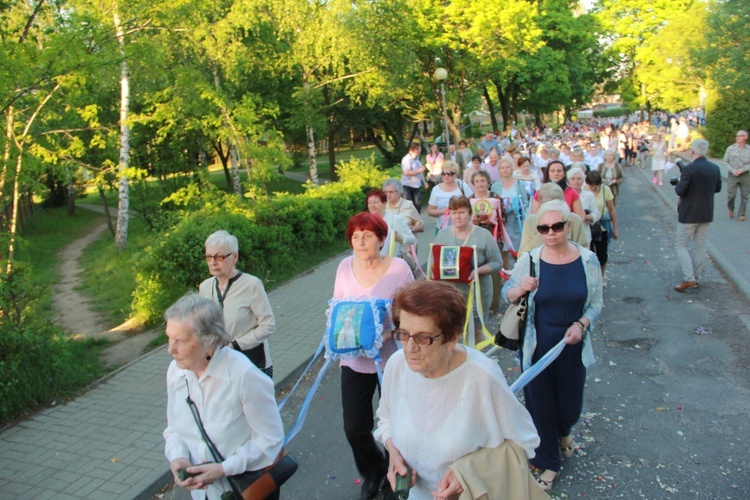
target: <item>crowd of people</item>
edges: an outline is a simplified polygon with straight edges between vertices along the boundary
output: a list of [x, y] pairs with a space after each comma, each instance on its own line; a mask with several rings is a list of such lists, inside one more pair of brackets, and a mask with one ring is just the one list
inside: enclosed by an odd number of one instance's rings
[[[393, 498], [401, 476], [412, 489], [410, 498], [454, 499], [466, 491], [485, 491], [489, 498], [545, 498], [557, 479], [563, 459], [574, 457], [577, 447], [572, 430], [581, 415], [587, 367], [595, 361], [590, 337], [602, 308], [609, 243], [619, 237], [617, 204], [627, 168], [651, 168], [660, 186], [672, 152], [688, 153], [693, 161], [683, 167], [675, 191], [681, 199], [676, 247], [685, 278], [677, 291], [697, 287], [706, 252], [700, 246], [713, 215], [713, 195], [722, 188], [718, 167], [706, 159], [708, 142], [675, 135], [683, 119], [674, 132], [647, 122], [572, 125], [552, 134], [550, 130], [511, 130], [508, 136], [487, 132], [474, 152], [464, 140], [444, 153], [433, 145], [422, 162], [420, 144], [412, 144], [402, 163], [402, 175], [367, 194], [362, 211], [349, 220], [346, 233], [352, 252], [337, 268], [332, 301], [350, 301], [345, 318], [333, 318], [336, 308], [328, 308], [329, 324], [342, 324], [335, 345], [354, 349], [339, 361], [344, 433], [363, 479], [360, 498]], [[236, 236], [218, 230], [205, 241], [205, 257], [211, 277], [200, 285], [199, 293], [184, 297], [165, 313], [172, 362], [168, 374], [168, 420], [166, 453], [177, 484], [191, 489], [195, 498], [219, 498], [229, 488], [225, 477], [273, 466], [282, 455], [283, 430], [273, 395], [273, 371], [267, 339], [276, 326], [261, 280], [235, 268], [240, 254]], [[553, 348], [566, 344], [557, 358], [524, 388], [524, 405], [512, 394], [498, 365], [473, 346], [483, 340], [483, 329], [491, 315], [524, 296], [528, 299], [528, 315], [517, 359], [525, 372]], [[739, 220], [744, 220], [750, 175], [750, 150], [745, 145], [748, 132], [738, 131], [736, 143], [726, 152], [734, 191], [728, 195], [729, 217], [733, 217], [736, 189], [740, 190]], [[422, 195], [428, 200], [426, 214], [437, 221], [427, 270], [417, 259], [415, 234], [424, 231]], [[388, 313], [367, 320], [355, 311], [369, 309], [376, 302], [392, 303]], [[221, 463], [211, 456], [205, 433], [224, 451]], [[493, 470], [485, 474], [476, 464], [492, 460]], [[696, 253], [687, 252], [687, 240], [695, 239]], [[376, 409], [371, 401], [377, 388], [381, 400]], [[375, 331], [374, 340], [367, 345], [368, 328]], [[180, 402], [187, 398], [196, 410]]]

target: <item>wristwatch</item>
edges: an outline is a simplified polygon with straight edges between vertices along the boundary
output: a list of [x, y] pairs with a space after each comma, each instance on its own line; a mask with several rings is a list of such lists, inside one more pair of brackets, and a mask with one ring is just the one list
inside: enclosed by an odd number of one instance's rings
[[586, 330], [587, 332], [587, 328], [580, 320], [576, 320], [575, 322], [574, 320], [574, 324], [578, 324], [580, 326], [582, 334], [585, 334]]

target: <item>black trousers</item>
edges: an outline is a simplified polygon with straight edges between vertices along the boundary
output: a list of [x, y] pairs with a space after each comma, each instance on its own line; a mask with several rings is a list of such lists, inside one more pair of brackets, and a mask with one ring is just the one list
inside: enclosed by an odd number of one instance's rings
[[345, 366], [341, 370], [341, 387], [344, 429], [348, 441], [352, 450], [356, 466], [362, 476], [366, 479], [378, 481], [385, 477], [387, 470], [388, 462], [386, 457], [376, 443], [372, 433], [374, 426], [374, 414], [372, 401], [376, 387], [380, 391], [377, 374], [359, 373]]
[[[586, 370], [581, 361], [583, 342], [566, 346], [556, 360], [554, 361], [524, 388], [526, 406], [533, 420], [541, 441], [534, 458], [530, 460], [531, 464], [540, 469], [559, 471], [561, 466], [560, 438], [569, 435], [572, 427], [579, 419], [582, 409]], [[532, 358], [533, 363], [539, 360], [554, 344], [555, 338], [548, 341], [539, 337], [537, 348]]]
[[404, 198], [408, 200], [413, 202], [417, 211], [421, 213], [422, 201], [422, 197], [421, 186], [416, 188], [407, 186], [403, 186]]

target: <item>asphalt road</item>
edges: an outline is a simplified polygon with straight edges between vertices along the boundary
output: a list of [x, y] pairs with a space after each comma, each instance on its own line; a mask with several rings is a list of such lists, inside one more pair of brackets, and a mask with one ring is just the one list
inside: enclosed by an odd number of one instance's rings
[[[750, 354], [747, 348], [750, 324], [750, 305], [744, 295], [711, 264], [698, 289], [681, 294], [671, 288], [682, 278], [674, 251], [675, 215], [656, 194], [648, 177], [630, 167], [619, 204], [621, 239], [611, 245], [607, 276], [612, 280], [605, 291], [605, 306], [593, 339], [597, 362], [588, 372], [583, 415], [573, 432], [581, 448], [572, 459], [567, 459], [553, 493], [553, 497], [750, 499], [748, 440], [750, 436]], [[307, 423], [289, 447], [301, 463], [300, 469], [282, 490], [284, 499], [351, 499], [359, 497], [358, 475], [342, 430], [338, 370], [333, 366], [313, 402]], [[283, 413], [286, 429], [290, 428], [306, 391], [304, 386]], [[510, 353], [502, 351], [496, 356], [508, 375], [509, 383], [519, 374]], [[170, 491], [165, 497], [181, 498]]]

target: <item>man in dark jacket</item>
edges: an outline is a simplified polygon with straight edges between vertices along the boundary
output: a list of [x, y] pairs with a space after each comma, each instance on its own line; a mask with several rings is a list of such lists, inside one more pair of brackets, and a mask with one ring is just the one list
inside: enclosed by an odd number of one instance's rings
[[[682, 169], [679, 181], [674, 190], [680, 199], [678, 203], [678, 224], [676, 238], [676, 250], [683, 274], [683, 282], [674, 288], [680, 292], [699, 286], [698, 279], [703, 269], [706, 258], [706, 237], [709, 223], [713, 221], [714, 203], [714, 197], [721, 189], [721, 177], [719, 167], [705, 158], [710, 143], [702, 139], [696, 139], [690, 145], [689, 151], [693, 161]], [[695, 249], [692, 258], [687, 246], [688, 240], [693, 237]]]

